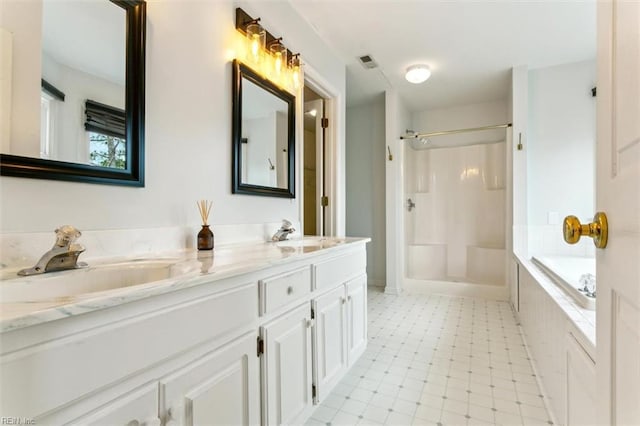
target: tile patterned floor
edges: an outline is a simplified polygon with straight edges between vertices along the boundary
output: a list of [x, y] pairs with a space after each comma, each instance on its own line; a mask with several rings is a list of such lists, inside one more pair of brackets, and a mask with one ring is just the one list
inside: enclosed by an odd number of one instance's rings
[[409, 294], [394, 296], [371, 290], [368, 301], [369, 339], [367, 351], [326, 399], [316, 408], [307, 424], [328, 426], [349, 425], [526, 425], [547, 426], [551, 424], [513, 313], [508, 303], [480, 299]]

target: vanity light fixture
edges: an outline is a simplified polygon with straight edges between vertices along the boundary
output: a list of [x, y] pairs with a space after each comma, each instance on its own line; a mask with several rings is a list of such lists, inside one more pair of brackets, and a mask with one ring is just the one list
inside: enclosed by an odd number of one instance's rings
[[235, 27], [247, 39], [244, 49], [244, 54], [241, 60], [258, 72], [262, 77], [270, 79], [279, 86], [291, 91], [298, 91], [303, 83], [300, 55], [292, 53], [282, 42], [282, 37], [276, 38], [260, 24], [260, 18], [253, 18], [241, 8], [236, 8]]
[[288, 66], [287, 54], [288, 52], [286, 47], [282, 43], [282, 37], [279, 37], [272, 42], [269, 46], [269, 53], [273, 56], [274, 60], [274, 69], [276, 76], [280, 76], [282, 72], [284, 67]]
[[426, 65], [414, 65], [407, 68], [405, 76], [406, 80], [414, 84], [419, 84], [425, 81], [431, 76], [431, 72], [430, 68]]

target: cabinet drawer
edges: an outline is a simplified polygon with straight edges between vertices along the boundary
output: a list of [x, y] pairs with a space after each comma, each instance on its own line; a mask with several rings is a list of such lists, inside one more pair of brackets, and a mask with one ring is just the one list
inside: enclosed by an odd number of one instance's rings
[[274, 312], [277, 309], [310, 293], [311, 289], [311, 276], [309, 267], [305, 267], [294, 271], [264, 279], [259, 281], [260, 297], [260, 314], [263, 315]]
[[[153, 383], [142, 388], [120, 397], [97, 410], [93, 413], [70, 423], [74, 425], [129, 425], [134, 424], [143, 426], [160, 425], [160, 420], [158, 416], [159, 388], [157, 383]], [[45, 418], [42, 423], [48, 423]]]
[[331, 259], [324, 262], [313, 265], [315, 289], [320, 289], [327, 288], [341, 284], [359, 275], [363, 274], [366, 268], [366, 251], [362, 250]]

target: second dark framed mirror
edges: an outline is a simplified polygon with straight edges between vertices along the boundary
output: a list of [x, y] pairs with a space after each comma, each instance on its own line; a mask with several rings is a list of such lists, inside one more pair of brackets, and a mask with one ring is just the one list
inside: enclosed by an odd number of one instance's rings
[[236, 60], [233, 64], [232, 95], [233, 104], [232, 113], [232, 139], [233, 149], [232, 172], [232, 193], [245, 194], [290, 198], [295, 198], [295, 96], [261, 76], [249, 67]]

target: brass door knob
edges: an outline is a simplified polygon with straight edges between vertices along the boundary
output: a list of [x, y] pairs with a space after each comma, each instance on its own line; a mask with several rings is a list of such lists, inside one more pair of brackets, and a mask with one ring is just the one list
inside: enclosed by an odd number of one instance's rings
[[606, 214], [602, 212], [597, 212], [594, 217], [593, 222], [588, 224], [581, 224], [579, 220], [576, 216], [568, 216], [564, 219], [563, 228], [564, 239], [567, 243], [574, 244], [578, 242], [581, 236], [588, 236], [593, 238], [594, 245], [598, 248], [605, 248], [607, 244], [608, 230], [608, 224]]

